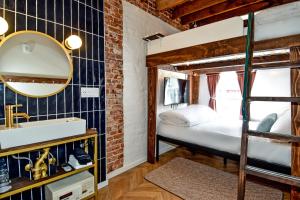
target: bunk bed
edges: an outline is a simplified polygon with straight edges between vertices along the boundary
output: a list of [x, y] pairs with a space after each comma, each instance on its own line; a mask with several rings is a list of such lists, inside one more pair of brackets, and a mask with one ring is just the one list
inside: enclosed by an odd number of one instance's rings
[[[193, 46], [169, 51], [147, 56], [148, 82], [148, 162], [155, 163], [155, 149], [157, 160], [159, 157], [159, 141], [162, 141], [174, 144], [188, 147], [194, 150], [201, 150], [219, 156], [239, 161], [241, 156], [237, 153], [234, 153], [193, 143], [164, 136], [157, 133], [156, 116], [157, 118], [156, 108], [157, 102], [157, 82], [158, 70], [160, 68], [184, 72], [189, 74], [189, 78], [193, 86], [191, 90], [191, 102], [196, 99], [198, 89], [197, 86], [199, 79], [199, 74], [203, 74], [216, 72], [233, 71], [243, 71], [246, 59], [238, 55], [245, 54], [246, 42], [246, 36], [242, 36]], [[300, 97], [300, 72], [299, 68], [300, 60], [300, 34], [292, 35], [254, 42], [253, 52], [257, 55], [253, 59], [252, 69], [260, 70], [282, 68], [291, 68], [291, 88], [292, 96], [296, 97]], [[297, 176], [300, 176], [300, 147], [296, 145], [292, 145], [292, 150], [291, 167], [284, 166], [279, 164], [267, 162], [259, 159], [248, 159], [248, 163], [255, 166]], [[294, 102], [291, 107], [292, 114], [291, 119], [292, 133], [296, 136], [300, 136], [300, 131], [299, 126], [300, 116], [299, 112], [300, 106]], [[186, 63], [190, 61], [209, 59], [217, 57], [225, 57], [221, 61], [211, 62], [192, 65], [176, 65], [176, 67], [170, 65], [176, 63]], [[272, 52], [279, 49], [284, 50], [290, 50], [275, 55], [271, 53], [267, 55], [262, 52]]]

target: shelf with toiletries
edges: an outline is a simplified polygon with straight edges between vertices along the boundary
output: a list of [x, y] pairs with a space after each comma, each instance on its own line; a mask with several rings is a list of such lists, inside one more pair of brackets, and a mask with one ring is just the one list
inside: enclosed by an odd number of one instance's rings
[[[0, 150], [0, 158], [7, 156], [12, 156], [24, 153], [39, 151], [43, 152], [34, 164], [32, 163], [26, 165], [24, 170], [29, 171], [32, 175], [32, 180], [27, 177], [23, 177], [11, 178], [9, 186], [11, 188], [3, 193], [0, 193], [0, 199], [8, 197], [31, 189], [40, 187], [81, 173], [85, 171], [88, 171], [92, 173], [94, 177], [94, 194], [89, 196], [89, 198], [83, 198], [86, 199], [96, 198], [97, 194], [97, 181], [98, 177], [97, 168], [97, 154], [98, 150], [97, 133], [94, 129], [89, 129], [85, 134], [63, 138], [52, 140], [50, 141], [27, 145]], [[36, 172], [36, 166], [39, 164], [41, 171], [45, 160], [42, 160], [43, 155], [48, 161], [45, 167], [49, 166], [55, 163], [55, 159], [48, 150], [57, 146], [77, 142], [83, 142], [82, 151], [80, 149], [74, 150], [74, 154], [79, 153], [83, 154], [79, 156], [80, 157], [89, 157], [87, 153], [86, 154], [83, 152], [89, 152], [92, 156], [91, 162], [89, 162], [84, 165], [80, 165], [84, 160], [78, 159], [77, 165], [74, 165], [75, 156], [77, 159], [78, 157], [70, 154], [69, 161], [71, 157], [73, 161], [68, 164], [72, 167], [66, 171], [65, 166], [56, 166], [55, 173], [47, 174], [47, 170], [39, 173]]]

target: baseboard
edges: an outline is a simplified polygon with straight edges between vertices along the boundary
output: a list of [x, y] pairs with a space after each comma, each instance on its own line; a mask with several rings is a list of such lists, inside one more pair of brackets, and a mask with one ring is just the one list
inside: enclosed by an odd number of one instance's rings
[[98, 183], [98, 189], [100, 189], [107, 186], [108, 184], [108, 180], [106, 180], [106, 181]]
[[107, 173], [107, 178], [110, 179], [129, 170], [147, 161], [147, 160], [146, 156], [145, 158], [142, 158], [125, 166], [123, 166], [123, 167], [113, 171], [108, 174]]
[[[101, 188], [107, 186], [108, 182], [108, 180], [127, 171], [147, 161], [147, 156], [136, 161], [126, 165], [122, 167], [107, 174], [107, 181], [99, 183], [98, 185], [98, 189], [100, 186]], [[161, 149], [160, 150], [160, 155], [169, 151], [177, 147], [171, 146], [167, 146]]]

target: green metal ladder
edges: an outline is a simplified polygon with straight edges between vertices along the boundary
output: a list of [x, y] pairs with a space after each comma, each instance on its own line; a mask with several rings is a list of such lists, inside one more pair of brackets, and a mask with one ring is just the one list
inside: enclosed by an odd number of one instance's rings
[[248, 29], [247, 33], [246, 54], [246, 60], [244, 72], [244, 89], [242, 106], [243, 120], [242, 132], [240, 161], [239, 174], [238, 195], [237, 200], [244, 200], [245, 196], [246, 178], [247, 174], [249, 174], [262, 178], [286, 184], [293, 186], [300, 187], [300, 178], [298, 177], [267, 170], [248, 165], [247, 162], [248, 138], [252, 136], [273, 139], [286, 142], [296, 143], [300, 143], [300, 137], [298, 136], [289, 135], [277, 133], [262, 132], [254, 131], [249, 130], [250, 110], [250, 103], [254, 101], [286, 102], [291, 102], [300, 103], [300, 97], [250, 97], [251, 87], [249, 83], [252, 78], [251, 73], [253, 69], [252, 66], [254, 43], [254, 13], [249, 13], [248, 18]]

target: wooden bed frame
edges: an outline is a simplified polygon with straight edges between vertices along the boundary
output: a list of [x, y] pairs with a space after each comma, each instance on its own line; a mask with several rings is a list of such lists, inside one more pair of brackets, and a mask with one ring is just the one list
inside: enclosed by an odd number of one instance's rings
[[[147, 56], [148, 82], [148, 143], [147, 160], [151, 163], [155, 163], [155, 149], [158, 148], [157, 141], [164, 141], [197, 149], [227, 158], [235, 160], [239, 160], [239, 155], [229, 154], [229, 153], [192, 144], [156, 135], [157, 84], [158, 74], [158, 69], [162, 66], [166, 67], [174, 63], [182, 63], [197, 60], [245, 53], [246, 41], [246, 36], [241, 36], [224, 40], [203, 44], [156, 54]], [[267, 50], [282, 49], [290, 49], [290, 53], [286, 55], [274, 56], [267, 56], [255, 57], [253, 60], [253, 68], [258, 69], [283, 67], [291, 68], [291, 89], [292, 97], [300, 97], [300, 71], [299, 67], [300, 61], [300, 34], [260, 41], [254, 42], [254, 52], [258, 52]], [[190, 92], [190, 102], [196, 103], [199, 89], [199, 74], [203, 74], [215, 72], [234, 71], [243, 70], [243, 64], [244, 60], [238, 59], [235, 61], [223, 61], [199, 65], [181, 66], [176, 67], [176, 71], [181, 71], [189, 74], [189, 78], [193, 86]], [[300, 176], [300, 144], [293, 144], [292, 148], [291, 169], [251, 158], [249, 162], [257, 166], [265, 167], [276, 171], [281, 171], [296, 176]], [[292, 103], [291, 108], [292, 112], [291, 121], [293, 135], [300, 136], [300, 104]], [[292, 188], [291, 195], [291, 199], [300, 199], [300, 189]], [[169, 69], [174, 69], [174, 67], [169, 67]]]

